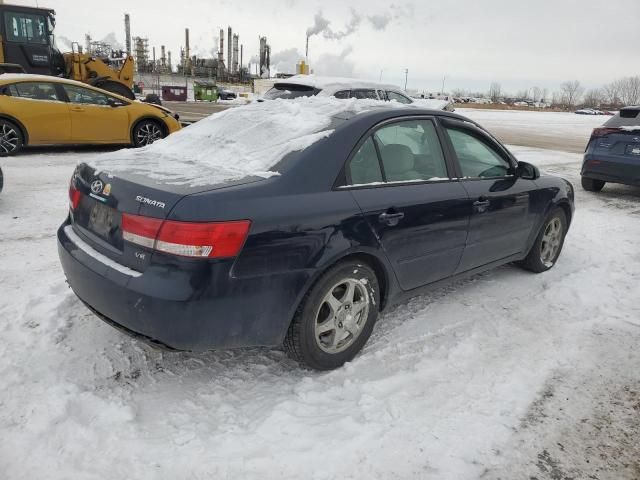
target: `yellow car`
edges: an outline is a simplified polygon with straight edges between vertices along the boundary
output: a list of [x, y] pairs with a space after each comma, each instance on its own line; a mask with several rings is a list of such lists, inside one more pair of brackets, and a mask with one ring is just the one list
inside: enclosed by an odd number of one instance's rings
[[27, 145], [123, 144], [137, 147], [147, 145], [176, 131], [181, 128], [177, 115], [162, 106], [132, 100], [76, 81], [47, 76], [20, 74], [1, 74], [0, 79], [0, 157], [15, 154]]

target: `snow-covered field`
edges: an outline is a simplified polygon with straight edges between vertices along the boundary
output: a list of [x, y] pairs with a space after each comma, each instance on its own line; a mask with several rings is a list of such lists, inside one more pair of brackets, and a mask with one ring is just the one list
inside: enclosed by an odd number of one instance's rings
[[[640, 472], [640, 189], [608, 185], [601, 194], [588, 194], [577, 187], [577, 213], [558, 265], [550, 272], [538, 276], [508, 266], [441, 289], [389, 310], [382, 316], [366, 349], [350, 364], [329, 374], [303, 371], [276, 348], [190, 354], [159, 352], [112, 329], [88, 312], [67, 287], [57, 259], [55, 231], [67, 212], [67, 183], [75, 163], [96, 153], [86, 152], [36, 152], [2, 161], [6, 186], [0, 198], [0, 478], [8, 479], [335, 479], [639, 479]], [[515, 154], [579, 185], [579, 155], [513, 146]]]

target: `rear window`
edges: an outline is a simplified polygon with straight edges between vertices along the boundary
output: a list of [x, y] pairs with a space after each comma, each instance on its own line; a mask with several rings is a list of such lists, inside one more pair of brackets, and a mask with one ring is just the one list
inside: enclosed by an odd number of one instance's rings
[[608, 120], [603, 126], [610, 127], [635, 126], [640, 125], [640, 107], [628, 108], [623, 108], [620, 112]]
[[271, 100], [280, 98], [283, 99], [291, 99], [301, 97], [306, 97], [315, 96], [320, 90], [310, 86], [294, 84], [275, 84], [270, 90], [266, 92], [263, 98]]

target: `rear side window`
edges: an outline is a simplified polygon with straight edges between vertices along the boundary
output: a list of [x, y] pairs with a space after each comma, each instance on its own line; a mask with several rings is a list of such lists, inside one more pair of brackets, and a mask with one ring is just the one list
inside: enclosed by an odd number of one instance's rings
[[510, 163], [506, 160], [492, 148], [470, 133], [465, 131], [451, 128], [447, 128], [447, 132], [450, 138], [460, 165], [463, 177], [470, 178], [490, 178], [507, 176], [510, 172]]
[[9, 85], [9, 91], [11, 96], [35, 100], [50, 101], [59, 101], [54, 84], [45, 82], [25, 82]]
[[622, 109], [619, 113], [609, 119], [604, 125], [606, 127], [614, 127], [631, 126], [635, 126], [640, 125], [640, 107], [636, 108], [626, 108]]
[[352, 185], [361, 185], [382, 182], [383, 179], [379, 161], [375, 146], [370, 136], [361, 147], [352, 159], [350, 163], [349, 170]]
[[293, 84], [277, 84], [264, 94], [263, 98], [271, 100], [280, 98], [283, 99], [290, 99], [302, 97], [316, 96], [319, 90], [313, 87], [309, 86]]

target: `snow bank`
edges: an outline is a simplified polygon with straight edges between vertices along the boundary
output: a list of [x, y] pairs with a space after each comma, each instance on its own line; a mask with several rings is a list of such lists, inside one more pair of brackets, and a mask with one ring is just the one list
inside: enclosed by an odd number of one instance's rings
[[277, 100], [252, 104], [214, 114], [152, 145], [138, 149], [126, 149], [96, 157], [90, 164], [98, 170], [116, 174], [124, 172], [146, 176], [161, 183], [197, 186], [227, 182], [250, 176], [269, 177], [278, 174], [270, 170], [287, 154], [304, 149], [332, 133], [329, 127], [334, 116], [347, 111], [361, 112], [380, 107], [380, 102], [359, 100], [341, 100], [311, 97], [292, 100]]

